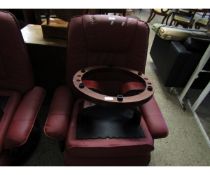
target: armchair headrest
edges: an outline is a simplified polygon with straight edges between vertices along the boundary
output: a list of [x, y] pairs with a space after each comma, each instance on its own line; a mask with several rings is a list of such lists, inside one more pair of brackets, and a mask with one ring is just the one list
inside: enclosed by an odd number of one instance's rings
[[138, 23], [137, 19], [128, 18], [119, 16], [99, 15], [84, 15], [83, 18], [84, 33], [85, 33], [87, 44], [88, 49], [94, 51], [106, 51], [111, 52], [126, 51], [131, 45], [132, 41], [135, 36], [135, 32], [137, 28]]

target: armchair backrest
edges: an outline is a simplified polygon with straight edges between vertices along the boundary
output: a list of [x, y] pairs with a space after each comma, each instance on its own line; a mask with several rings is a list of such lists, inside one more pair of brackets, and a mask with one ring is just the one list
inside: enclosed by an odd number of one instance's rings
[[136, 19], [119, 16], [97, 15], [83, 15], [83, 16], [72, 18], [69, 25], [68, 38], [67, 61], [67, 74], [66, 78], [69, 85], [72, 83], [72, 77], [76, 71], [87, 66], [104, 65], [118, 66], [125, 67], [140, 71], [144, 73], [147, 55], [148, 41], [149, 33], [149, 29], [148, 25], [144, 22]]
[[15, 17], [14, 17], [9, 13], [0, 11], [0, 88], [7, 89], [16, 90], [22, 92], [24, 92], [32, 87], [33, 87], [32, 68], [29, 60], [21, 33], [16, 21]]

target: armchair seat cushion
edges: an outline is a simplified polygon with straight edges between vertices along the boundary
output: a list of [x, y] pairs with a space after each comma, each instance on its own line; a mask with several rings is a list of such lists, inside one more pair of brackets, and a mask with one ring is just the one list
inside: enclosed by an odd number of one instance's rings
[[142, 119], [140, 125], [143, 130], [145, 136], [146, 137], [137, 139], [138, 138], [130, 139], [125, 138], [117, 139], [110, 139], [112, 138], [106, 139], [76, 139], [77, 117], [83, 103], [83, 100], [78, 100], [75, 104], [73, 110], [72, 117], [69, 128], [66, 144], [66, 152], [67, 152], [69, 156], [76, 157], [89, 157], [94, 158], [101, 157], [106, 158], [115, 157], [133, 157], [150, 154], [150, 152], [154, 149], [153, 146], [153, 140], [147, 127], [145, 123], [144, 119]]

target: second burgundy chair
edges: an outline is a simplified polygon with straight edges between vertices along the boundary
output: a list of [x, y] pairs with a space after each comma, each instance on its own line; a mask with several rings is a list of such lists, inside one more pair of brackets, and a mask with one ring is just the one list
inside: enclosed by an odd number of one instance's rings
[[[43, 101], [45, 95], [45, 91], [40, 87], [35, 87], [34, 84], [32, 72], [32, 68], [29, 60], [21, 33], [15, 18], [9, 13], [0, 11], [0, 79], [0, 165], [8, 165], [18, 158], [22, 158], [26, 155], [26, 151], [22, 150], [22, 154], [17, 157], [15, 153], [21, 153], [20, 149], [27, 143], [30, 136], [32, 132], [36, 120], [37, 114]], [[16, 160], [19, 164], [21, 160]]]
[[136, 70], [144, 74], [147, 55], [149, 28], [145, 22], [129, 18], [116, 16], [98, 15], [85, 15], [71, 19], [69, 27], [68, 44], [68, 53], [66, 65], [66, 78], [67, 86], [58, 87], [54, 95], [50, 108], [44, 130], [45, 134], [50, 137], [61, 141], [65, 141], [65, 145], [64, 156], [66, 165], [148, 165], [150, 161], [151, 152], [154, 148], [154, 139], [162, 138], [167, 136], [168, 130], [159, 108], [154, 98], [141, 106], [138, 107], [142, 114], [140, 126], [144, 133], [144, 138], [120, 138], [98, 139], [79, 139], [76, 135], [78, 113], [80, 109], [79, 105], [85, 101], [73, 93], [72, 84], [73, 75], [80, 69], [91, 66], [104, 65], [118, 66]]

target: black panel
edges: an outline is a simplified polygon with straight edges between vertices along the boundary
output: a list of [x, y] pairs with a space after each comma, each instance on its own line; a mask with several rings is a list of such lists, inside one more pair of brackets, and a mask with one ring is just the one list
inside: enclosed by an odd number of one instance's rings
[[140, 117], [141, 115], [137, 108], [129, 108], [115, 107], [111, 107], [95, 105], [87, 108], [84, 108], [78, 116], [77, 127], [76, 135], [78, 139], [87, 139], [108, 138], [140, 138], [144, 137], [144, 135], [143, 131], [140, 127]]

